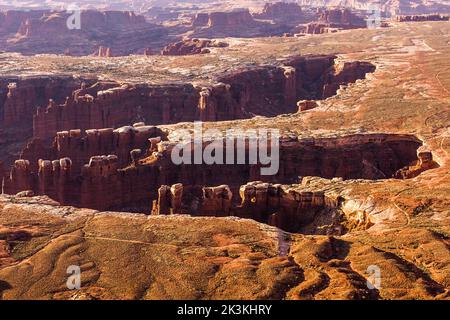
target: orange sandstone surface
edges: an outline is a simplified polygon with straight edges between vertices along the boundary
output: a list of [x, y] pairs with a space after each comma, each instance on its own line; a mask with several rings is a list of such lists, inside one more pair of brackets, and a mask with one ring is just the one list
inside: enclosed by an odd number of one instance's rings
[[[421, 143], [416, 158], [391, 176], [366, 175], [373, 162], [366, 162], [362, 172], [372, 180], [306, 177], [294, 183], [276, 187], [276, 195], [252, 193], [262, 182], [239, 189], [242, 203], [236, 212], [243, 212], [239, 217], [221, 216], [217, 210], [209, 217], [191, 216], [192, 212], [177, 211], [177, 201], [170, 201], [167, 216], [161, 208], [167, 198], [155, 200], [155, 209], [160, 215], [122, 213], [64, 206], [44, 196], [28, 197], [24, 194], [0, 197], [0, 299], [357, 299], [449, 299], [450, 277], [450, 157], [450, 65], [450, 24], [446, 22], [414, 22], [410, 23], [393, 23], [393, 27], [373, 30], [346, 30], [333, 35], [325, 34], [299, 38], [225, 39], [229, 47], [212, 49], [211, 54], [181, 57], [110, 58], [106, 59], [41, 56], [25, 59], [19, 55], [1, 54], [0, 59], [10, 64], [1, 67], [6, 74], [67, 73], [94, 74], [108, 80], [139, 83], [148, 78], [160, 83], [173, 81], [209, 83], [213, 77], [208, 71], [218, 74], [225, 73], [228, 60], [232, 66], [259, 64], [300, 54], [335, 54], [341, 61], [366, 61], [376, 66], [376, 71], [355, 82], [340, 87], [335, 95], [308, 105], [293, 113], [205, 123], [205, 127], [224, 131], [230, 128], [279, 128], [283, 136], [329, 143], [336, 147], [361, 143], [374, 136], [414, 137]], [[266, 212], [272, 198], [279, 204], [294, 203], [301, 209], [311, 191], [326, 196], [326, 210], [314, 211], [316, 215], [300, 230], [292, 233], [277, 227], [291, 213], [280, 204], [277, 212]], [[83, 272], [81, 290], [67, 290], [67, 267], [78, 264]], [[177, 140], [175, 129], [184, 128], [191, 129], [191, 123], [157, 125], [165, 133], [168, 142]], [[380, 269], [381, 283], [377, 289], [369, 289], [366, 282], [372, 279], [370, 271], [374, 266]], [[135, 161], [130, 167], [148, 166], [161, 161], [150, 156]], [[206, 189], [223, 205], [228, 190]], [[392, 153], [376, 152], [385, 163]], [[172, 186], [174, 200], [182, 186]], [[303, 165], [292, 160], [289, 168]], [[275, 213], [266, 220], [262, 213]], [[233, 197], [240, 198], [234, 190]]]

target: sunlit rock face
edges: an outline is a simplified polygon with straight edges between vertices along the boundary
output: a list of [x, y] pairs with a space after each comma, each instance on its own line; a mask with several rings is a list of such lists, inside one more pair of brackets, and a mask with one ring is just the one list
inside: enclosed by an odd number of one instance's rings
[[[377, 9], [384, 13], [393, 14], [402, 14], [406, 15], [413, 14], [443, 13], [450, 13], [450, 4], [440, 0], [401, 0], [397, 1], [387, 0], [368, 0], [370, 1], [362, 0], [357, 0], [350, 3], [348, 1], [340, 0], [326, 0], [321, 2], [321, 4], [327, 6], [348, 6], [360, 10], [372, 10]], [[309, 5], [314, 4], [315, 0], [300, 0], [299, 5]]]
[[[102, 13], [102, 21], [88, 21], [96, 33], [89, 43], [72, 35], [76, 45], [69, 48], [47, 46], [54, 54], [26, 56], [9, 52], [0, 52], [0, 299], [227, 299], [238, 300], [359, 299], [448, 299], [450, 257], [448, 253], [449, 217], [450, 114], [448, 110], [450, 74], [446, 70], [450, 53], [446, 35], [450, 33], [450, 24], [432, 16], [391, 19], [383, 10], [382, 19], [390, 26], [371, 30], [353, 27], [359, 23], [352, 15], [367, 16], [370, 6], [347, 12], [326, 7], [318, 11], [290, 4], [274, 4], [256, 8], [241, 1], [216, 1], [210, 8], [206, 3], [156, 9], [149, 13], [171, 33], [167, 41], [154, 46], [139, 15]], [[23, 45], [25, 49], [45, 47], [49, 37], [59, 38], [52, 30], [61, 27], [63, 15], [57, 12], [28, 19], [16, 39], [20, 24], [1, 14], [0, 30], [16, 29], [11, 45]], [[82, 289], [67, 290], [67, 266], [80, 265], [82, 272]], [[315, 35], [286, 31], [318, 19], [321, 13], [326, 26]], [[116, 19], [128, 38], [119, 41], [105, 30]], [[382, 275], [382, 285], [370, 290], [367, 281], [378, 266]], [[122, 56], [124, 47], [135, 53], [133, 43], [144, 49], [136, 55]], [[249, 161], [259, 147], [259, 160], [270, 158], [270, 164]], [[200, 119], [205, 139], [195, 139]], [[221, 150], [241, 157], [221, 160]], [[312, 12], [317, 15], [310, 21], [297, 20]], [[251, 8], [237, 14], [230, 9], [238, 6]], [[272, 143], [268, 149], [260, 149], [268, 139]], [[230, 135], [241, 144], [228, 143]], [[266, 176], [269, 165], [277, 169]], [[246, 22], [245, 28], [232, 25]], [[270, 130], [270, 138], [260, 132]]]
[[[20, 52], [28, 55], [46, 53], [73, 55], [77, 56], [95, 54], [104, 57], [112, 56], [111, 52], [107, 54], [108, 49], [116, 55], [126, 55], [134, 53], [141, 53], [147, 47], [162, 48], [168, 32], [164, 27], [148, 23], [142, 15], [138, 15], [132, 12], [83, 10], [76, 17], [69, 12], [44, 10], [42, 11], [10, 11], [0, 12], [0, 36], [0, 42], [3, 48], [12, 52]], [[105, 47], [104, 52], [98, 48]]]

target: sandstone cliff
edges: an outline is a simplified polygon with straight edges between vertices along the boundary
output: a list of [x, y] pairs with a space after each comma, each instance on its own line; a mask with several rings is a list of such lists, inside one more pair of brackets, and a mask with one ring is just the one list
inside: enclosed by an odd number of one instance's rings
[[100, 82], [91, 86], [87, 85], [73, 91], [69, 98], [62, 104], [51, 102], [46, 107], [38, 108], [34, 116], [34, 137], [44, 139], [52, 139], [56, 132], [70, 130], [74, 128], [83, 130], [123, 126], [142, 121], [148, 124], [156, 125], [198, 120], [207, 121], [219, 121], [253, 117], [255, 115], [273, 116], [285, 113], [297, 112], [297, 101], [303, 99], [320, 99], [327, 98], [335, 94], [340, 85], [352, 83], [359, 79], [364, 79], [366, 74], [374, 71], [375, 67], [369, 63], [360, 62], [348, 63], [341, 66], [335, 66], [335, 56], [303, 56], [285, 61], [284, 65], [246, 68], [232, 71], [215, 79], [215, 84], [203, 87], [190, 84], [164, 85], [135, 85], [110, 82]]
[[[69, 204], [88, 208], [103, 209], [117, 209], [149, 213], [151, 209], [151, 201], [157, 199], [159, 186], [180, 183], [188, 187], [215, 185], [229, 185], [232, 191], [237, 192], [240, 186], [250, 181], [261, 181], [275, 183], [293, 183], [303, 176], [317, 176], [327, 178], [341, 177], [345, 179], [384, 179], [393, 177], [397, 171], [417, 159], [417, 150], [421, 144], [418, 140], [410, 136], [380, 135], [359, 135], [337, 138], [306, 140], [283, 140], [281, 144], [279, 170], [275, 176], [262, 176], [260, 165], [194, 165], [184, 164], [177, 166], [171, 161], [171, 153], [175, 144], [157, 141], [150, 143], [149, 156], [142, 150], [138, 153], [132, 152], [131, 158], [119, 155], [91, 157], [88, 164], [77, 156], [74, 163], [69, 157], [54, 161], [39, 161], [38, 171], [31, 165], [29, 160], [17, 160], [13, 168], [10, 179], [6, 181], [6, 193], [14, 194], [21, 191], [33, 190], [35, 194], [45, 194], [64, 204]], [[247, 155], [251, 152], [248, 142], [245, 151]], [[124, 159], [129, 161], [130, 165], [123, 168]], [[209, 143], [204, 143], [203, 148], [207, 147]], [[128, 149], [133, 145], [127, 144]]]
[[47, 105], [51, 99], [55, 103], [63, 103], [67, 97], [71, 95], [73, 91], [80, 87], [82, 82], [90, 83], [93, 80], [83, 79], [83, 80], [68, 76], [39, 76], [37, 77], [4, 77], [0, 78], [0, 124], [6, 128], [11, 127], [20, 126], [29, 131], [32, 123], [32, 119], [37, 107]]
[[448, 21], [450, 20], [450, 16], [448, 15], [430, 14], [428, 15], [407, 15], [397, 16], [396, 19], [399, 22], [412, 22], [431, 21]]
[[82, 10], [80, 18], [81, 24], [80, 29], [69, 29], [66, 24], [71, 14], [66, 12], [52, 11], [7, 12], [0, 14], [0, 25], [4, 25], [4, 34], [0, 38], [0, 42], [7, 51], [20, 52], [24, 54], [31, 54], [50, 53], [57, 54], [86, 55], [91, 54], [101, 46], [108, 47], [117, 55], [127, 55], [140, 52], [146, 48], [150, 47], [158, 49], [163, 47], [167, 39], [167, 30], [163, 27], [145, 22], [144, 16], [136, 15], [132, 12]]
[[333, 194], [326, 194], [323, 190], [301, 185], [292, 188], [278, 184], [275, 185], [261, 182], [252, 182], [240, 187], [239, 193], [241, 202], [233, 201], [234, 196], [228, 186], [224, 185], [216, 187], [186, 187], [181, 184], [160, 187], [158, 191], [158, 197], [153, 206], [153, 214], [157, 215], [180, 214], [189, 214], [195, 216], [211, 216], [215, 217], [234, 216], [254, 220], [275, 226], [286, 231], [307, 234], [332, 234], [341, 235], [347, 231], [344, 226], [345, 216], [339, 209], [345, 199]]
[[255, 20], [248, 9], [238, 9], [231, 11], [222, 11], [206, 13], [200, 13], [196, 14], [191, 23], [193, 30], [189, 32], [191, 37], [219, 38], [222, 37], [255, 37], [262, 36], [281, 35], [285, 32], [287, 32], [291, 29], [276, 24]]
[[318, 20], [314, 22], [308, 23], [306, 26], [305, 33], [312, 34], [318, 34], [327, 33], [339, 29], [367, 28], [367, 24], [365, 20], [361, 17], [356, 15], [349, 9], [326, 9], [322, 11], [321, 10]]
[[131, 161], [130, 151], [138, 149], [145, 151], [150, 148], [150, 144], [149, 139], [159, 137], [164, 139], [164, 133], [156, 127], [151, 126], [147, 126], [141, 123], [137, 123], [133, 126], [128, 126], [119, 128], [115, 130], [111, 128], [101, 129], [92, 129], [84, 131], [78, 130], [74, 130], [58, 132], [55, 137], [52, 144], [44, 142], [42, 139], [36, 138], [29, 142], [21, 155], [21, 159], [30, 160], [32, 168], [36, 171], [39, 159], [53, 159], [70, 158], [72, 162], [76, 174], [81, 173], [81, 168], [84, 164], [88, 163], [91, 157], [104, 154], [118, 156], [117, 162], [119, 166], [127, 166]]
[[169, 45], [164, 48], [161, 53], [163, 55], [176, 56], [180, 55], [203, 54], [211, 52], [208, 48], [221, 48], [229, 46], [226, 42], [223, 42], [205, 39], [188, 39], [186, 40], [180, 41]]
[[261, 11], [252, 15], [258, 19], [272, 20], [273, 22], [278, 23], [295, 26], [300, 23], [305, 23], [313, 21], [317, 18], [317, 14], [313, 11], [307, 9], [302, 11], [302, 7], [298, 4], [293, 2], [276, 2], [272, 3], [266, 3]]

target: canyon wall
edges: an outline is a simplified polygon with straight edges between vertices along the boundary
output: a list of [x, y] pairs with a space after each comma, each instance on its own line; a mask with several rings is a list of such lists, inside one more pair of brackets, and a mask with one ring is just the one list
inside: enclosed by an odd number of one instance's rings
[[192, 26], [196, 27], [221, 28], [235, 28], [238, 26], [246, 26], [255, 24], [255, 21], [250, 13], [248, 9], [240, 9], [242, 10], [237, 10], [225, 12], [220, 12], [200, 13], [196, 14], [192, 21]]
[[53, 159], [70, 158], [72, 162], [72, 166], [74, 174], [79, 174], [83, 165], [89, 162], [90, 158], [99, 155], [113, 155], [117, 157], [117, 164], [123, 168], [132, 162], [130, 152], [134, 150], [142, 150], [145, 152], [150, 146], [149, 138], [160, 138], [159, 141], [164, 138], [164, 134], [159, 128], [152, 126], [146, 126], [142, 123], [138, 123], [133, 126], [127, 126], [115, 130], [111, 128], [101, 129], [93, 129], [82, 131], [78, 129], [74, 130], [58, 132], [51, 145], [38, 138], [31, 140], [21, 154], [21, 159], [30, 161], [32, 170], [36, 172], [39, 159]]
[[305, 33], [312, 34], [319, 34], [331, 32], [332, 30], [339, 29], [367, 28], [367, 24], [365, 20], [361, 17], [356, 15], [349, 9], [326, 9], [318, 12], [320, 13], [318, 20], [307, 24], [304, 30]]
[[222, 42], [213, 40], [203, 39], [187, 39], [178, 42], [167, 45], [161, 52], [162, 55], [177, 56], [183, 55], [202, 54], [208, 53], [211, 51], [207, 48], [221, 48], [229, 46], [226, 42]]
[[6, 35], [13, 34], [17, 33], [22, 23], [29, 19], [36, 19], [44, 15], [48, 11], [42, 10], [33, 10], [27, 11], [11, 10], [6, 11], [0, 11], [0, 36]]
[[91, 79], [81, 79], [68, 76], [58, 76], [14, 77], [2, 76], [0, 79], [0, 147], [2, 151], [0, 154], [0, 160], [4, 161], [6, 167], [11, 165], [18, 156], [28, 140], [33, 136], [33, 115], [39, 106], [44, 106], [50, 103], [63, 103], [67, 97], [71, 95], [73, 90], [79, 88], [82, 82], [90, 83], [95, 82]]
[[334, 65], [336, 56], [307, 56], [287, 61], [284, 66], [274, 67], [263, 67], [233, 71], [216, 79], [216, 84], [203, 87], [195, 87], [191, 84], [181, 85], [135, 85], [100, 82], [90, 87], [86, 86], [74, 92], [64, 104], [51, 103], [45, 108], [38, 108], [34, 118], [34, 138], [51, 139], [56, 132], [69, 130], [73, 128], [84, 130], [95, 128], [115, 128], [137, 122], [143, 122], [154, 125], [200, 120], [205, 121], [218, 121], [248, 118], [255, 115], [272, 116], [297, 111], [296, 101], [306, 99], [323, 99], [335, 94], [339, 85], [365, 78], [366, 73], [375, 71], [375, 67], [368, 63], [353, 63], [345, 64], [341, 67]]
[[260, 19], [271, 20], [275, 23], [284, 24], [292, 26], [295, 26], [300, 23], [305, 23], [310, 22], [317, 19], [318, 14], [312, 10], [302, 10], [302, 7], [296, 3], [292, 2], [276, 2], [274, 3], [266, 3], [263, 8], [261, 12], [255, 13], [253, 15], [256, 19]]
[[[318, 100], [327, 98], [335, 95], [340, 85], [352, 83], [359, 79], [364, 79], [367, 73], [374, 72], [376, 68], [372, 64], [363, 62], [355, 63], [347, 63], [335, 65], [336, 56], [327, 56], [305, 56], [287, 61], [283, 67], [269, 67], [238, 71], [220, 78], [219, 81], [230, 85], [230, 90], [240, 109], [244, 110], [247, 114], [254, 115], [272, 116], [294, 112], [298, 111], [297, 104], [298, 100], [311, 99]], [[254, 81], [254, 79], [264, 79], [264, 81]]]
[[68, 154], [45, 153], [51, 147], [50, 143], [58, 132], [69, 131], [76, 129], [83, 133], [91, 129], [117, 128], [143, 122], [149, 125], [171, 124], [198, 120], [205, 121], [218, 121], [250, 118], [256, 115], [271, 116], [298, 112], [298, 100], [311, 100], [324, 99], [335, 94], [340, 86], [365, 78], [366, 73], [375, 71], [375, 66], [364, 62], [335, 63], [336, 56], [304, 56], [286, 61], [278, 66], [267, 66], [235, 70], [214, 79], [208, 84], [195, 86], [191, 84], [156, 85], [144, 84], [122, 84], [112, 81], [99, 81], [94, 78], [75, 78], [67, 76], [7, 77], [0, 78], [0, 123], [1, 133], [0, 142], [5, 151], [0, 157], [9, 166], [18, 156], [31, 136], [37, 140], [28, 146], [35, 150], [42, 149], [38, 157], [28, 157], [34, 167], [37, 159], [49, 159], [72, 156]]
[[[33, 169], [28, 160], [17, 160], [9, 178], [6, 182], [7, 193], [15, 193], [26, 190], [33, 190], [35, 194], [48, 194], [64, 204], [104, 210], [109, 209], [124, 210], [149, 213], [152, 200], [157, 199], [159, 186], [180, 183], [187, 186], [229, 185], [232, 191], [236, 192], [240, 186], [250, 181], [260, 181], [274, 183], [289, 184], [298, 182], [300, 176], [315, 176], [327, 178], [340, 177], [346, 179], [380, 179], [391, 178], [400, 169], [417, 160], [417, 150], [421, 144], [416, 138], [409, 136], [383, 135], [356, 135], [340, 138], [291, 140], [282, 140], [281, 144], [278, 174], [271, 176], [261, 176], [261, 166], [254, 164], [229, 165], [223, 164], [185, 164], [177, 165], [172, 162], [171, 155], [174, 145], [167, 142], [152, 145], [148, 151], [149, 157], [144, 151], [139, 161], [135, 158], [132, 164], [121, 169], [117, 155], [92, 157], [89, 162], [81, 168], [81, 174], [69, 158], [53, 161], [39, 161], [39, 167], [37, 172]], [[251, 149], [247, 140], [245, 153], [248, 160]], [[206, 149], [210, 143], [205, 143], [202, 150]]]
[[376, 67], [372, 64], [367, 62], [359, 61], [352, 62], [344, 62], [340, 64], [335, 64], [332, 68], [329, 73], [327, 73], [323, 79], [323, 89], [322, 98], [326, 98], [334, 96], [337, 92], [341, 85], [345, 85], [351, 83], [355, 83], [359, 79], [365, 79], [367, 73], [371, 73], [375, 71]]
[[26, 130], [31, 130], [33, 115], [38, 106], [46, 106], [51, 99], [56, 103], [61, 103], [65, 101], [66, 97], [70, 96], [74, 90], [80, 87], [82, 82], [90, 83], [94, 80], [87, 79], [77, 79], [73, 77], [65, 76], [41, 76], [37, 77], [0, 77], [0, 125], [4, 128], [21, 126]]
[[297, 3], [278, 2], [274, 3], [266, 3], [260, 14], [254, 14], [255, 17], [263, 19], [273, 19], [296, 18], [301, 16], [303, 12], [301, 7]]
[[108, 87], [98, 84], [75, 91], [71, 97], [64, 104], [51, 104], [44, 108], [39, 108], [34, 117], [34, 137], [44, 139], [52, 138], [56, 132], [65, 131], [75, 128], [82, 130], [105, 128], [115, 128], [128, 125], [137, 122], [144, 122], [148, 124], [166, 124], [197, 120], [198, 116], [199, 91], [191, 85], [166, 85], [162, 86], [142, 85], [120, 85], [116, 83]]
[[399, 22], [414, 22], [433, 21], [448, 21], [450, 20], [450, 16], [449, 15], [429, 14], [427, 15], [407, 15], [397, 16], [396, 19]]
[[305, 234], [336, 234], [340, 235], [345, 232], [345, 228], [341, 222], [345, 218], [338, 208], [344, 200], [338, 195], [327, 193], [319, 188], [311, 188], [307, 185], [308, 179], [304, 179], [301, 185], [296, 185], [296, 188], [275, 184], [259, 182], [251, 182], [239, 188], [240, 202], [232, 201], [236, 196], [227, 185], [212, 187], [187, 187], [181, 184], [176, 184], [172, 186], [161, 186], [158, 191], [158, 198], [154, 201], [152, 215], [188, 214], [194, 216], [211, 216], [215, 217], [234, 216], [247, 219], [251, 219], [274, 226], [289, 232], [301, 232]]
[[139, 52], [147, 47], [162, 48], [167, 40], [168, 31], [164, 27], [147, 23], [144, 17], [129, 11], [105, 11], [83, 10], [80, 13], [80, 25], [69, 29], [67, 23], [74, 22], [69, 19], [72, 14], [64, 11], [34, 11], [22, 12], [8, 11], [0, 14], [0, 26], [4, 25], [4, 33], [0, 40], [2, 47], [9, 51], [20, 52], [24, 54], [37, 54], [46, 53], [78, 55], [90, 55], [100, 47], [109, 47], [117, 55], [126, 55]]
[[291, 29], [289, 27], [279, 24], [273, 24], [267, 21], [257, 20], [253, 17], [248, 9], [238, 9], [231, 11], [213, 12], [196, 14], [192, 19], [191, 23], [192, 31], [192, 37], [216, 38], [225, 37], [251, 37], [270, 36], [281, 35]]

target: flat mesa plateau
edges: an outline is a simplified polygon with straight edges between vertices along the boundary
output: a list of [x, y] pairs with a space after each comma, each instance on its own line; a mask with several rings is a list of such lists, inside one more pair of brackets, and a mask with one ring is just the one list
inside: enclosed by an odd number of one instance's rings
[[[363, 61], [376, 65], [376, 70], [362, 79], [339, 88], [336, 95], [318, 101], [318, 107], [304, 112], [204, 123], [204, 127], [225, 131], [231, 128], [280, 128], [282, 137], [331, 141], [339, 147], [341, 137], [350, 137], [352, 143], [365, 136], [413, 137], [421, 142], [420, 151], [432, 153], [436, 166], [410, 179], [376, 178], [364, 179], [374, 174], [361, 171], [352, 179], [304, 177], [302, 181], [282, 186], [290, 195], [308, 188], [339, 197], [343, 232], [337, 235], [319, 231], [337, 221], [318, 220], [300, 232], [291, 232], [251, 219], [232, 217], [192, 217], [188, 215], [150, 215], [64, 206], [47, 197], [0, 196], [0, 298], [5, 299], [381, 299], [449, 299], [450, 277], [450, 127], [450, 24], [446, 22], [421, 22], [417, 23], [394, 23], [391, 27], [372, 30], [347, 30], [336, 33], [292, 38], [224, 39], [230, 47], [212, 49], [210, 54], [180, 57], [138, 56], [107, 58], [42, 55], [28, 57], [10, 53], [0, 53], [0, 75], [7, 77], [30, 77], [72, 75], [122, 83], [158, 85], [188, 83], [201, 86], [211, 85], [224, 75], [246, 68], [282, 65], [283, 61], [308, 54], [335, 55], [338, 61]], [[67, 291], [67, 267], [78, 264], [83, 272], [81, 290]], [[167, 133], [168, 141], [176, 139], [174, 131], [181, 128], [192, 129], [192, 122], [157, 125], [157, 128]], [[375, 290], [367, 287], [374, 266], [381, 271], [381, 284]], [[388, 160], [398, 155], [380, 150], [372, 154]], [[342, 157], [352, 157], [352, 149], [348, 150]]]

